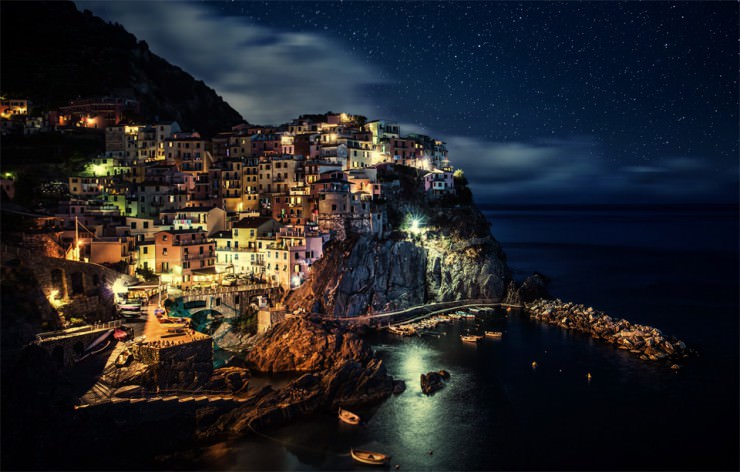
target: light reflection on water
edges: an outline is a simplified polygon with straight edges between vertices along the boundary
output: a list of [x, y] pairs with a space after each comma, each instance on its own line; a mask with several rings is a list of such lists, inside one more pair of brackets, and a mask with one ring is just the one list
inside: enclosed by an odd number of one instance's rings
[[[338, 422], [335, 412], [325, 412], [267, 433], [271, 438], [251, 437], [227, 442], [214, 453], [188, 465], [206, 469], [257, 470], [362, 470], [347, 454], [352, 446], [392, 454], [392, 465], [399, 464], [402, 470], [459, 470], [683, 467], [687, 458], [701, 459], [721, 445], [706, 440], [707, 432], [717, 421], [720, 411], [690, 410], [707, 395], [696, 384], [696, 362], [689, 362], [680, 376], [662, 364], [645, 363], [630, 354], [586, 337], [501, 311], [478, 324], [460, 321], [446, 327], [447, 334], [438, 339], [430, 337], [398, 338], [382, 333], [370, 339], [392, 376], [406, 381], [407, 391], [371, 408], [354, 409], [367, 420], [367, 426], [355, 427]], [[443, 389], [430, 396], [422, 395], [419, 380], [422, 372], [448, 370], [452, 376]], [[462, 343], [458, 335], [470, 329], [480, 332], [486, 329], [502, 330], [505, 336], [500, 341], [486, 339], [477, 346]], [[652, 434], [677, 422], [683, 425], [678, 449], [675, 434]], [[585, 375], [590, 372], [594, 375], [590, 383]], [[537, 369], [530, 365], [536, 359]]]

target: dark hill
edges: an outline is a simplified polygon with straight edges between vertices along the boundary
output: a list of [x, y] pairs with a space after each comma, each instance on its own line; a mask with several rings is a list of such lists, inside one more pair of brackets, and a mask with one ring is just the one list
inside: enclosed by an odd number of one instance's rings
[[0, 6], [0, 17], [2, 36], [0, 47], [0, 85], [2, 93], [10, 97], [29, 98], [35, 107], [43, 109], [55, 108], [79, 97], [113, 95], [137, 99], [141, 104], [141, 120], [177, 120], [184, 130], [198, 130], [207, 137], [243, 121], [242, 117], [207, 85], [149, 51], [147, 44], [126, 31], [121, 25], [108, 23], [88, 11], [80, 12], [72, 2], [63, 1], [37, 2], [1, 1]]

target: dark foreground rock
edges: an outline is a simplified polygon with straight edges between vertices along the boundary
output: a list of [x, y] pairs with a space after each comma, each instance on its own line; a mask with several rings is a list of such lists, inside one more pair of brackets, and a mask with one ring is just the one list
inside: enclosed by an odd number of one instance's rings
[[448, 372], [444, 370], [441, 370], [437, 372], [429, 372], [426, 374], [421, 374], [421, 380], [420, 378], [422, 393], [429, 395], [441, 389], [444, 385], [444, 381], [449, 379], [450, 376]]
[[623, 319], [616, 319], [592, 308], [572, 303], [567, 303], [559, 300], [538, 300], [524, 305], [532, 318], [569, 329], [590, 334], [594, 338], [615, 345], [620, 349], [627, 350], [645, 360], [658, 360], [665, 359], [676, 360], [685, 358], [696, 352], [686, 346], [684, 342], [671, 336], [667, 338], [658, 328], [632, 323]]
[[247, 366], [254, 371], [269, 373], [286, 372], [313, 372], [325, 370], [346, 360], [366, 362], [372, 358], [372, 351], [355, 332], [337, 323], [323, 320], [311, 320], [304, 318], [291, 318], [275, 326], [248, 354], [246, 360]]
[[204, 438], [243, 433], [284, 424], [304, 416], [323, 411], [335, 411], [339, 405], [348, 407], [374, 403], [382, 400], [394, 393], [394, 379], [388, 375], [382, 360], [375, 357], [370, 349], [357, 334], [335, 323], [301, 318], [293, 318], [279, 324], [247, 355], [247, 363], [254, 369], [263, 372], [308, 372], [281, 389], [276, 390], [268, 386], [258, 390], [247, 392], [245, 401], [238, 407], [220, 416], [208, 425], [201, 425], [199, 436]]

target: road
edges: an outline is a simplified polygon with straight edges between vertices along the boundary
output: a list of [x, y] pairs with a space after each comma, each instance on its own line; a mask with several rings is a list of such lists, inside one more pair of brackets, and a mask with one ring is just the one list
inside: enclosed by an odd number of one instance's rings
[[[394, 323], [398, 323], [421, 319], [436, 314], [445, 312], [454, 309], [475, 307], [482, 306], [492, 307], [501, 306], [507, 306], [514, 307], [515, 305], [501, 303], [500, 299], [469, 299], [447, 302], [441, 302], [410, 307], [403, 309], [354, 317], [334, 318], [342, 321], [363, 322], [375, 322], [382, 323], [387, 320], [389, 324]], [[402, 318], [401, 322], [393, 318]], [[404, 316], [408, 314], [411, 318]]]

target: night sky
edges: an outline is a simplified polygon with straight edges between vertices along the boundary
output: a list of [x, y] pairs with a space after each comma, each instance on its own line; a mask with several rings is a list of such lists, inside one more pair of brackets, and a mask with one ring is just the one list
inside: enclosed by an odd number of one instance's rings
[[266, 2], [76, 2], [78, 7], [120, 24], [150, 45], [151, 50], [210, 85], [251, 123], [278, 124], [305, 113], [341, 111], [401, 122], [403, 132], [423, 132], [447, 141], [452, 162], [466, 171], [478, 202], [504, 204], [551, 203], [651, 203], [738, 202], [738, 2], [592, 2]]

